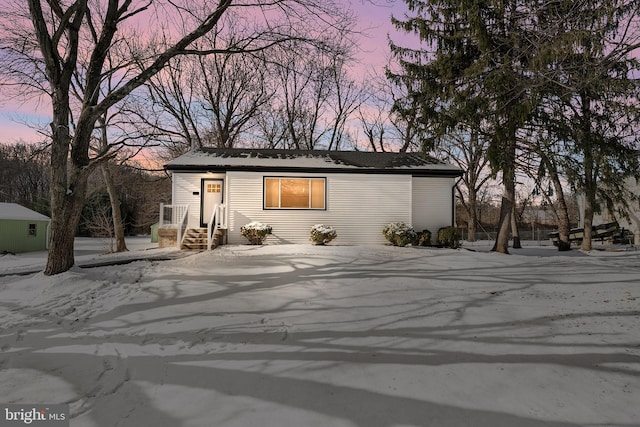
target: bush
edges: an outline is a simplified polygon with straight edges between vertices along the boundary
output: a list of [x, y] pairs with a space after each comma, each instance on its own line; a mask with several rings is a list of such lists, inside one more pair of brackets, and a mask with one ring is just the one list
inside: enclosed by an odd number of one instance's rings
[[272, 226], [258, 222], [252, 222], [242, 226], [240, 231], [242, 236], [243, 236], [249, 240], [250, 244], [255, 245], [261, 245], [264, 241], [268, 235], [272, 233]]
[[330, 226], [322, 224], [316, 224], [311, 227], [310, 234], [310, 239], [314, 245], [323, 245], [329, 243], [337, 237], [337, 232]]
[[459, 230], [454, 227], [450, 226], [439, 229], [438, 234], [438, 244], [444, 247], [454, 248], [459, 248], [461, 245], [461, 236]]
[[390, 223], [384, 226], [382, 232], [386, 239], [393, 245], [402, 247], [415, 242], [417, 237], [415, 230], [411, 227], [401, 222], [397, 222], [393, 223]]
[[432, 234], [429, 230], [425, 229], [418, 233], [417, 240], [417, 245], [422, 246], [431, 246], [431, 240]]

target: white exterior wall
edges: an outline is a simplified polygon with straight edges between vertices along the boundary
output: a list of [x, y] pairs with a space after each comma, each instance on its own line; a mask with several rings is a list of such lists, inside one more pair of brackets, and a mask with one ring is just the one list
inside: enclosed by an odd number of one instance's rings
[[[452, 194], [453, 178], [415, 177], [408, 175], [364, 174], [329, 174], [230, 172], [226, 174], [173, 172], [172, 203], [189, 205], [189, 227], [200, 227], [201, 179], [224, 179], [224, 201], [228, 210], [228, 241], [232, 244], [243, 244], [247, 242], [240, 234], [240, 227], [254, 220], [273, 226], [273, 234], [266, 241], [272, 243], [308, 243], [310, 226], [319, 223], [330, 225], [336, 229], [338, 236], [334, 244], [386, 244], [381, 232], [384, 225], [390, 222], [404, 222], [411, 225], [418, 231], [429, 229], [435, 235], [439, 228], [451, 225], [453, 208]], [[320, 177], [326, 179], [326, 210], [286, 209], [263, 210], [263, 180], [264, 176]]]
[[172, 176], [172, 204], [177, 205], [189, 205], [189, 215], [188, 226], [194, 228], [200, 227], [201, 191], [201, 179], [225, 179], [225, 188], [223, 194], [223, 198], [226, 204], [226, 199], [227, 195], [225, 174], [202, 173], [174, 172]]
[[437, 177], [414, 177], [412, 185], [412, 225], [417, 232], [427, 229], [432, 232], [433, 240], [437, 237], [437, 233], [440, 228], [453, 225], [452, 220], [454, 206], [453, 204], [452, 189], [455, 182], [453, 178]]
[[[229, 211], [228, 228], [228, 241], [232, 244], [242, 244], [248, 242], [240, 234], [240, 227], [254, 220], [273, 226], [273, 234], [267, 238], [268, 243], [308, 243], [311, 226], [318, 223], [329, 225], [336, 229], [338, 235], [334, 244], [384, 244], [386, 241], [382, 235], [382, 227], [387, 223], [394, 221], [411, 222], [411, 175], [324, 174], [235, 172], [227, 172], [228, 189], [226, 201]], [[263, 210], [263, 177], [265, 176], [326, 177], [326, 210]]]

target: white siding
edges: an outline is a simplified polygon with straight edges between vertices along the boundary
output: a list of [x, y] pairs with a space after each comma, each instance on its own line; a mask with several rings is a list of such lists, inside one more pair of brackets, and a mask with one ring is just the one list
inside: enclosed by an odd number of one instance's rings
[[274, 230], [268, 241], [274, 243], [308, 243], [310, 226], [319, 222], [332, 226], [339, 232], [334, 244], [382, 244], [386, 242], [381, 232], [383, 226], [390, 222], [404, 222], [413, 226], [418, 231], [429, 228], [435, 234], [440, 227], [452, 225], [452, 187], [455, 179], [423, 177], [413, 179], [410, 175], [360, 174], [332, 174], [270, 173], [265, 175], [272, 176], [320, 177], [326, 178], [326, 210], [263, 210], [263, 173], [253, 172], [230, 172], [223, 174], [178, 172], [173, 174], [173, 204], [189, 204], [189, 226], [198, 227], [200, 223], [200, 202], [201, 180], [208, 178], [225, 178], [224, 200], [228, 207], [229, 243], [242, 244], [247, 242], [240, 234], [240, 227], [248, 222], [257, 221], [270, 224]]
[[422, 177], [414, 177], [412, 188], [412, 225], [417, 232], [426, 229], [430, 230], [435, 238], [440, 228], [453, 225], [452, 221], [453, 205], [452, 190], [454, 183], [454, 178]]
[[[174, 172], [172, 182], [173, 187], [172, 192], [172, 204], [179, 205], [189, 205], [189, 227], [199, 227], [200, 223], [201, 195], [201, 181], [206, 178], [210, 179], [217, 178], [224, 179], [226, 174], [198, 173], [184, 173]], [[226, 190], [223, 196], [226, 202]]]
[[379, 244], [386, 243], [381, 231], [384, 224], [394, 221], [411, 222], [411, 175], [305, 174], [286, 174], [268, 173], [272, 176], [326, 177], [327, 210], [263, 210], [263, 174], [255, 172], [227, 172], [228, 185], [227, 202], [229, 213], [229, 227], [228, 238], [230, 243], [235, 244], [247, 243], [240, 233], [240, 226], [256, 220], [273, 226], [273, 235], [268, 238], [269, 243], [308, 243], [310, 227], [318, 222], [333, 226], [339, 234], [334, 244]]

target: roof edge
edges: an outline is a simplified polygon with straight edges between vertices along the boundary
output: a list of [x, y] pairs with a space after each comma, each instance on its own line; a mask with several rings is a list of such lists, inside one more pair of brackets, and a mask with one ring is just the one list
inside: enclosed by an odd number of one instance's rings
[[324, 173], [359, 174], [406, 175], [429, 177], [459, 177], [463, 175], [463, 170], [456, 168], [410, 168], [402, 169], [398, 168], [390, 169], [360, 168], [352, 168], [326, 167], [320, 168], [298, 167], [284, 166], [280, 167], [272, 166], [248, 166], [238, 165], [220, 166], [214, 167], [202, 165], [177, 165], [165, 164], [164, 169], [168, 171], [201, 172], [220, 172], [233, 171], [256, 172], [298, 172], [323, 174]]

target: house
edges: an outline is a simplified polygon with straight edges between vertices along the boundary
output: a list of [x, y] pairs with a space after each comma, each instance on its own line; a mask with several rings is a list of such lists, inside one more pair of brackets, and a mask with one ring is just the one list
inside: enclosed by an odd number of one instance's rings
[[0, 203], [0, 253], [5, 252], [10, 252], [15, 253], [24, 252], [43, 251], [48, 249], [48, 235], [50, 218], [46, 216], [22, 206], [14, 203]]
[[453, 225], [455, 204], [453, 190], [456, 180], [463, 173], [460, 169], [431, 157], [416, 153], [257, 149], [204, 149], [189, 152], [167, 163], [164, 168], [172, 174], [172, 203], [170, 211], [161, 214], [162, 222], [161, 229], [178, 228], [178, 239], [183, 239], [188, 229], [205, 228], [216, 215], [214, 227], [226, 229], [228, 242], [232, 244], [247, 243], [240, 233], [241, 225], [256, 221], [271, 225], [274, 231], [267, 241], [273, 243], [308, 243], [311, 225], [321, 223], [329, 225], [336, 229], [338, 236], [335, 242], [339, 244], [385, 244], [382, 227], [389, 222], [403, 222], [413, 226], [418, 232], [426, 228], [436, 233], [439, 228]]

